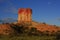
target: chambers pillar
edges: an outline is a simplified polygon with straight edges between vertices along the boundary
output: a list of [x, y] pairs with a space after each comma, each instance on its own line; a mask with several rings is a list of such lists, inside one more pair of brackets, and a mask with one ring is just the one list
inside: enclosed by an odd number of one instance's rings
[[25, 22], [31, 22], [32, 20], [32, 9], [30, 8], [19, 8], [18, 11], [18, 23]]

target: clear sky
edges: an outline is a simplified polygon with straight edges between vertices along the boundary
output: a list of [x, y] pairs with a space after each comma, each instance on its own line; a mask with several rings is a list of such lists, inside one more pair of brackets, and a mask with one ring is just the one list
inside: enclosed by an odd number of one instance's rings
[[0, 0], [0, 22], [1, 20], [1, 19], [5, 19], [10, 18], [10, 20], [13, 19], [17, 19], [18, 15], [17, 16], [18, 12], [18, 8], [31, 8], [33, 12], [32, 13], [32, 19], [38, 22], [46, 22], [48, 24], [52, 24], [60, 26], [60, 0]]

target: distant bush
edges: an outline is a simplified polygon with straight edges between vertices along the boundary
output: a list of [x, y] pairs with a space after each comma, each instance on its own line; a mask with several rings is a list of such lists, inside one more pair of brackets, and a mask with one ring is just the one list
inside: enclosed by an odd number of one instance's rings
[[44, 21], [43, 24], [46, 24]]

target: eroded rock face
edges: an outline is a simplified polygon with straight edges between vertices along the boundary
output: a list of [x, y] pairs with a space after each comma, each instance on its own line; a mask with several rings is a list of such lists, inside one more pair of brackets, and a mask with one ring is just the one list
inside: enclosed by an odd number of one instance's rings
[[11, 24], [0, 24], [0, 34], [7, 35], [9, 35], [14, 32], [10, 25]]

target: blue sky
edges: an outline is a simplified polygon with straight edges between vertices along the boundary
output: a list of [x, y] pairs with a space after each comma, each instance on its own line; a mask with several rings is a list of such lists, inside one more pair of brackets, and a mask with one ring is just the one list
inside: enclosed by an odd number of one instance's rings
[[32, 13], [32, 18], [34, 21], [41, 22], [46, 22], [48, 24], [56, 25], [60, 26], [60, 0], [0, 0], [0, 20], [3, 19], [11, 18], [16, 19], [17, 19], [18, 15], [18, 8], [31, 8], [33, 12]]

